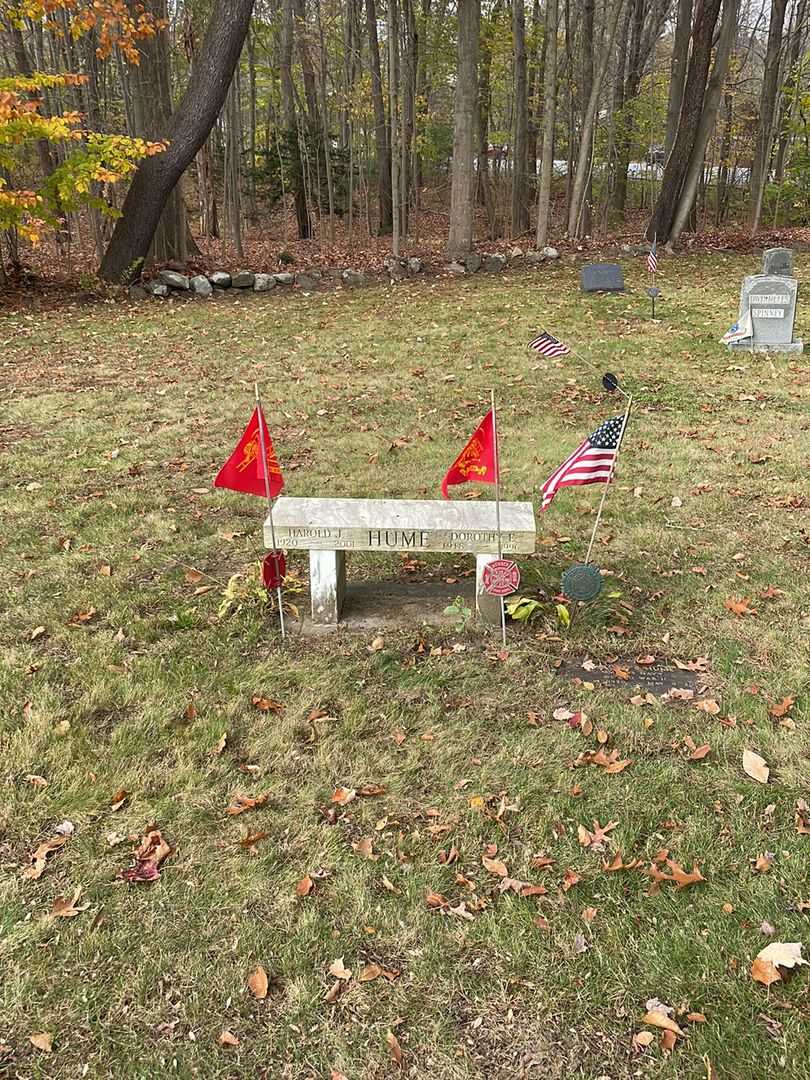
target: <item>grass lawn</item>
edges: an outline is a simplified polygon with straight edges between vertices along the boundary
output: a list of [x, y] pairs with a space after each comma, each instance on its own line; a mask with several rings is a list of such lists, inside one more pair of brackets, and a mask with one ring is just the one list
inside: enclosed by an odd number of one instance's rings
[[[281, 1080], [655, 1078], [738, 1080], [807, 1076], [810, 971], [798, 968], [767, 988], [750, 977], [752, 959], [771, 941], [810, 943], [809, 839], [795, 804], [810, 797], [810, 359], [730, 355], [716, 341], [735, 316], [740, 281], [752, 258], [664, 260], [659, 322], [649, 322], [643, 259], [625, 266], [628, 294], [582, 298], [576, 267], [340, 292], [230, 297], [215, 302], [105, 303], [13, 316], [0, 323], [0, 508], [0, 1075], [12, 1077], [264, 1077]], [[523, 559], [524, 593], [543, 602], [533, 622], [511, 628], [508, 652], [478, 627], [390, 631], [373, 651], [370, 633], [278, 641], [275, 616], [255, 590], [262, 502], [211, 488], [211, 478], [242, 432], [258, 378], [290, 495], [438, 497], [442, 475], [498, 391], [505, 498], [534, 500], [546, 475], [596, 424], [621, 408], [577, 359], [542, 363], [524, 344], [544, 325], [604, 370], [616, 370], [639, 397], [595, 556], [608, 575], [602, 596], [563, 624], [556, 610], [560, 573], [584, 553], [600, 490], [567, 489], [538, 521], [538, 555]], [[631, 682], [614, 689], [560, 678], [555, 669], [568, 657], [618, 665], [639, 655], [698, 667], [698, 698], [641, 704]], [[146, 831], [154, 826], [172, 847], [157, 881], [131, 885], [117, 879]], [[67, 818], [76, 828], [36, 877], [23, 877], [33, 851]], [[650, 998], [667, 1005], [683, 1033], [670, 1051], [644, 1017]], [[409, 578], [397, 556], [355, 556], [350, 574]], [[441, 579], [469, 573], [473, 558], [434, 554], [415, 570]], [[629, 764], [618, 773], [574, 762], [603, 741]], [[743, 751], [756, 751], [771, 767], [767, 785], [743, 772]], [[225, 812], [239, 794], [267, 799], [239, 816]], [[54, 901], [78, 892], [75, 916], [53, 916]], [[677, 865], [706, 879], [683, 887], [654, 877], [679, 877]], [[261, 1000], [247, 986], [259, 965], [269, 981]], [[293, 553], [290, 568], [304, 583], [306, 555]], [[796, 336], [810, 336], [805, 304]]]

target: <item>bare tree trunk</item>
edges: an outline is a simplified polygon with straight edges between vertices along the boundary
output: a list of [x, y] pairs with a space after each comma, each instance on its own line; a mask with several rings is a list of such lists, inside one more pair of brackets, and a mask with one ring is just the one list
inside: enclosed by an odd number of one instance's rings
[[794, 15], [790, 38], [789, 51], [786, 66], [786, 75], [783, 91], [783, 99], [788, 99], [788, 107], [781, 121], [779, 139], [774, 170], [777, 183], [781, 184], [783, 180], [785, 157], [788, 143], [790, 119], [795, 112], [798, 102], [796, 91], [801, 64], [800, 59], [807, 27], [806, 17], [807, 13], [807, 0], [799, 0]]
[[378, 230], [381, 236], [392, 232], [391, 150], [382, 87], [382, 80], [375, 0], [365, 0], [367, 29], [370, 56], [372, 101], [374, 113], [379, 207], [379, 223]]
[[450, 218], [448, 245], [448, 256], [454, 259], [469, 253], [472, 247], [473, 229], [474, 166], [477, 106], [480, 0], [458, 0], [458, 71], [455, 92], [453, 155]]
[[679, 121], [686, 77], [691, 31], [693, 0], [678, 0], [677, 15], [673, 45], [666, 124], [665, 145], [665, 158], [668, 158], [674, 143]]
[[771, 0], [768, 37], [760, 99], [756, 145], [751, 174], [748, 222], [752, 235], [758, 231], [773, 142], [777, 97], [780, 75], [780, 57], [787, 0]]
[[721, 0], [697, 0], [691, 53], [685, 83], [679, 122], [673, 146], [665, 167], [661, 188], [647, 231], [647, 237], [650, 241], [656, 236], [659, 243], [667, 242], [678, 206], [703, 110], [714, 32], [720, 9]]
[[594, 40], [595, 0], [582, 0], [582, 29], [580, 41], [580, 60], [581, 64], [579, 106], [583, 120], [578, 142], [577, 165], [585, 158], [584, 166], [586, 178], [586, 186], [581, 205], [578, 225], [576, 235], [589, 235], [592, 231], [592, 211], [591, 207], [592, 193], [593, 131], [585, 138], [584, 133], [584, 121], [594, 83]]
[[169, 146], [165, 152], [143, 160], [136, 171], [100, 269], [101, 276], [108, 281], [127, 282], [137, 276], [146, 257], [167, 200], [207, 137], [223, 105], [246, 36], [254, 0], [217, 0], [184, 96], [173, 116], [168, 132]]
[[668, 234], [668, 247], [677, 242], [688, 220], [695, 202], [695, 196], [704, 173], [704, 161], [707, 145], [715, 124], [720, 101], [736, 30], [739, 0], [723, 0], [722, 20], [715, 53], [715, 59], [704, 102], [681, 193]]
[[524, 0], [512, 0], [513, 63], [514, 71], [514, 128], [511, 215], [511, 228], [513, 237], [523, 233], [529, 228], [529, 214], [527, 192], [528, 122], [527, 59], [525, 35], [525, 15]]
[[401, 201], [399, 140], [398, 125], [399, 112], [398, 107], [399, 57], [399, 16], [397, 0], [388, 0], [387, 24], [388, 42], [388, 80], [390, 135], [392, 215], [392, 254], [397, 258], [400, 254]]
[[550, 195], [553, 175], [554, 141], [557, 99], [557, 76], [558, 0], [546, 0], [545, 25], [546, 50], [544, 78], [544, 105], [542, 155], [538, 199], [538, 212], [536, 234], [536, 245], [539, 249], [546, 244], [549, 228]]
[[242, 137], [240, 81], [237, 69], [227, 97], [225, 119], [226, 125], [224, 185], [225, 227], [233, 242], [237, 256], [241, 259], [244, 255], [242, 239], [241, 182], [241, 159]]
[[591, 156], [590, 149], [592, 144], [599, 98], [607, 69], [608, 62], [611, 57], [619, 19], [623, 5], [623, 0], [613, 0], [607, 16], [608, 20], [599, 63], [587, 105], [580, 135], [580, 153], [578, 157], [569, 210], [568, 225], [568, 235], [574, 237], [582, 235], [583, 212], [589, 177]]
[[301, 148], [301, 144], [292, 73], [294, 35], [294, 0], [283, 0], [282, 9], [280, 52], [280, 73], [282, 112], [288, 156], [290, 160], [290, 180], [295, 202], [298, 237], [303, 240], [311, 237], [312, 228], [309, 210]]

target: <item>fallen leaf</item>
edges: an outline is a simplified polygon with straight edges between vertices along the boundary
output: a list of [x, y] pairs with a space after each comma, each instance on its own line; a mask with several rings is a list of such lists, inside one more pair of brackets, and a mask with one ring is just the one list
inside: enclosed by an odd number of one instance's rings
[[308, 875], [306, 875], [296, 884], [296, 894], [300, 897], [308, 897], [313, 890], [315, 883], [313, 879]]
[[564, 879], [562, 883], [562, 887], [563, 891], [567, 891], [581, 880], [581, 877], [576, 872], [569, 868], [565, 872]]
[[403, 1060], [402, 1051], [398, 1039], [390, 1029], [386, 1035], [386, 1040], [391, 1056], [396, 1064], [401, 1068]]
[[90, 906], [88, 902], [77, 907], [76, 904], [81, 894], [81, 887], [77, 887], [72, 898], [61, 896], [55, 898], [50, 914], [54, 918], [61, 917], [68, 918], [75, 917]]
[[250, 832], [239, 840], [240, 846], [244, 848], [250, 848], [260, 841], [268, 837], [270, 834], [265, 831], [258, 831], [252, 833]]
[[237, 794], [225, 811], [228, 815], [235, 816], [251, 809], [263, 806], [268, 801], [269, 793], [265, 793], [254, 798], [249, 797], [241, 794]]
[[373, 852], [373, 842], [371, 838], [363, 838], [359, 841], [351, 843], [353, 850], [364, 858], [370, 861], [379, 861], [380, 855]]
[[160, 867], [165, 858], [172, 853], [172, 848], [164, 839], [160, 831], [155, 829], [146, 833], [143, 837], [141, 843], [134, 853], [134, 864], [130, 868], [120, 871], [118, 875], [120, 879], [132, 883], [154, 881], [159, 875]]
[[278, 713], [282, 711], [284, 707], [282, 703], [260, 695], [254, 695], [252, 698], [252, 703], [258, 710], [266, 712], [270, 711]]
[[674, 1050], [676, 1043], [676, 1034], [670, 1030], [666, 1030], [662, 1032], [661, 1043], [662, 1052], [666, 1053], [670, 1053]]
[[698, 761], [702, 760], [710, 753], [711, 749], [710, 744], [703, 744], [692, 751], [688, 758], [689, 761]]
[[765, 852], [759, 854], [752, 862], [752, 868], [754, 872], [761, 873], [765, 873], [769, 872], [775, 859], [774, 853], [769, 852]]
[[36, 1048], [46, 1053], [52, 1053], [53, 1035], [47, 1032], [32, 1033], [29, 1037], [29, 1042]]
[[43, 777], [36, 774], [27, 774], [24, 778], [25, 782], [36, 788], [42, 789], [48, 786], [48, 781]]
[[759, 783], [764, 784], [768, 783], [769, 773], [769, 767], [763, 758], [759, 755], [747, 749], [743, 752], [742, 761], [743, 771], [750, 777]]
[[239, 1039], [229, 1030], [225, 1028], [218, 1037], [218, 1041], [222, 1046], [235, 1047], [239, 1045]]
[[783, 942], [772, 942], [758, 953], [751, 967], [751, 977], [766, 986], [782, 979], [782, 975], [778, 969], [783, 968], [791, 969], [796, 966], [803, 965], [809, 963], [801, 957], [802, 943], [798, 942], [787, 943]]
[[351, 977], [352, 973], [351, 969], [347, 969], [343, 963], [344, 958], [341, 956], [333, 961], [328, 970], [331, 975], [335, 978], [342, 981], [348, 981]]
[[357, 793], [354, 789], [339, 786], [332, 795], [331, 802], [341, 805], [346, 805], [354, 799]]
[[725, 914], [729, 914], [733, 913], [734, 909], [733, 904], [726, 902], [722, 905], [722, 909]]
[[500, 860], [483, 856], [482, 861], [483, 867], [491, 873], [501, 877], [505, 877], [509, 874], [506, 864]]
[[428, 907], [434, 909], [442, 909], [448, 906], [449, 901], [441, 894], [430, 891], [425, 895], [425, 901]]
[[49, 857], [66, 843], [66, 838], [62, 836], [56, 836], [40, 843], [37, 848], [30, 856], [31, 864], [22, 871], [22, 876], [27, 880], [39, 880], [46, 867]]
[[227, 732], [224, 732], [214, 746], [210, 749], [209, 753], [213, 756], [217, 756], [221, 755], [227, 744]]
[[583, 920], [588, 923], [592, 922], [598, 913], [598, 909], [594, 907], [587, 907], [583, 909], [582, 916]]
[[685, 1033], [676, 1022], [665, 1013], [659, 1010], [651, 1010], [646, 1012], [642, 1020], [643, 1023], [665, 1030], [669, 1031], [677, 1035], [685, 1037]]
[[65, 819], [54, 827], [54, 832], [58, 835], [65, 837], [70, 837], [75, 831], [75, 825], [72, 821]]
[[795, 703], [795, 698], [792, 696], [786, 696], [780, 703], [776, 703], [771, 706], [769, 710], [769, 715], [776, 718], [785, 716], [792, 708]]
[[743, 617], [747, 615], [757, 615], [757, 610], [750, 608], [750, 598], [742, 598], [738, 599], [734, 597], [730, 597], [725, 600], [724, 605], [727, 609], [739, 617]]
[[694, 707], [699, 710], [705, 712], [710, 715], [717, 715], [720, 711], [720, 706], [716, 700], [707, 698], [699, 700], [694, 703]]
[[641, 1032], [634, 1034], [632, 1040], [634, 1047], [644, 1049], [651, 1045], [655, 1038], [652, 1032], [646, 1031], [641, 1031]]
[[43, 624], [34, 628], [31, 632], [29, 636], [29, 640], [33, 641], [40, 637], [46, 633], [46, 628]]
[[703, 1013], [697, 1012], [689, 1012], [686, 1017], [688, 1021], [696, 1023], [706, 1023], [706, 1017]]
[[372, 981], [380, 977], [383, 973], [383, 969], [375, 963], [369, 963], [362, 968], [357, 977], [358, 982], [363, 983]]
[[258, 965], [256, 969], [248, 979], [247, 985], [254, 997], [258, 1000], [262, 1000], [266, 999], [268, 991], [268, 979], [267, 974], [263, 966]]
[[129, 792], [122, 788], [115, 792], [110, 801], [110, 808], [112, 811], [116, 811], [122, 808], [129, 796]]
[[374, 652], [381, 651], [384, 647], [385, 642], [383, 636], [376, 636], [367, 647], [368, 652]]
[[810, 807], [804, 799], [798, 799], [796, 804], [795, 817], [795, 826], [798, 833], [804, 835], [810, 835]]

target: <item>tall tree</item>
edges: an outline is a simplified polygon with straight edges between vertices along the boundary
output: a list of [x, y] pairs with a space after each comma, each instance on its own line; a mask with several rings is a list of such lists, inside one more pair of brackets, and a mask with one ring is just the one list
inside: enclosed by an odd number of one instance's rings
[[377, 16], [375, 0], [365, 0], [366, 24], [369, 46], [371, 77], [371, 91], [374, 119], [376, 150], [376, 165], [378, 189], [379, 213], [378, 230], [380, 234], [391, 234], [392, 228], [391, 150], [383, 94], [380, 55], [377, 27]]
[[664, 149], [667, 158], [674, 143], [679, 121], [688, 61], [692, 22], [693, 0], [677, 0], [677, 12], [672, 51]]
[[309, 239], [312, 230], [307, 195], [307, 189], [302, 151], [293, 77], [293, 53], [295, 33], [294, 0], [282, 0], [280, 51], [280, 76], [282, 117], [290, 178], [295, 204], [298, 238]]
[[678, 205], [693, 149], [695, 145], [706, 93], [714, 35], [722, 0], [697, 0], [692, 38], [692, 44], [676, 135], [671, 152], [666, 163], [661, 187], [647, 231], [648, 240], [657, 237], [659, 242], [667, 242]]
[[454, 259], [471, 252], [473, 237], [473, 202], [475, 175], [475, 153], [477, 108], [480, 13], [480, 0], [458, 0], [458, 66], [455, 92], [453, 158], [448, 255]]
[[511, 225], [513, 237], [523, 233], [529, 228], [529, 215], [527, 186], [528, 158], [528, 114], [527, 61], [524, 0], [512, 0], [513, 63], [514, 79], [514, 110], [513, 139]]
[[144, 160], [136, 171], [100, 269], [101, 276], [107, 281], [126, 282], [137, 277], [145, 259], [167, 200], [208, 136], [224, 103], [247, 32], [254, 0], [219, 0], [215, 5], [183, 98], [172, 117], [168, 132], [169, 146], [164, 153]]
[[536, 233], [536, 244], [538, 248], [545, 245], [548, 237], [551, 187], [553, 172], [554, 148], [557, 96], [557, 69], [558, 5], [558, 0], [546, 0], [545, 23], [546, 48], [544, 78], [544, 101], [543, 130]]
[[766, 181], [768, 176], [774, 137], [777, 106], [777, 96], [780, 80], [780, 60], [784, 22], [788, 0], [771, 0], [769, 26], [764, 71], [760, 96], [757, 135], [751, 173], [748, 224], [753, 234], [758, 230]]

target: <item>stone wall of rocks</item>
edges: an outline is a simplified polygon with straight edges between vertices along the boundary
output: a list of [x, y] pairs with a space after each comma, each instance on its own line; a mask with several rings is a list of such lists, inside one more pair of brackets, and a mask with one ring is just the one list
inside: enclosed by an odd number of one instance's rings
[[[277, 287], [297, 286], [304, 290], [313, 290], [323, 281], [350, 287], [358, 287], [367, 283], [367, 275], [360, 270], [334, 268], [324, 271], [313, 269], [300, 272], [256, 273], [244, 270], [232, 274], [225, 271], [214, 271], [208, 274], [187, 275], [172, 269], [161, 269], [155, 279], [130, 286], [129, 293], [131, 299], [144, 299], [149, 296], [162, 297], [187, 293], [202, 298], [207, 298], [230, 290], [260, 292], [267, 292]], [[536, 266], [559, 259], [559, 252], [554, 247], [545, 247], [540, 251], [513, 249], [508, 257], [502, 254], [470, 254], [463, 260], [450, 263], [446, 268], [447, 272], [458, 275], [474, 273], [480, 271], [495, 272], [504, 270], [507, 266]], [[423, 273], [422, 259], [414, 257], [397, 258], [389, 255], [384, 261], [384, 268], [391, 280], [400, 280]]]

